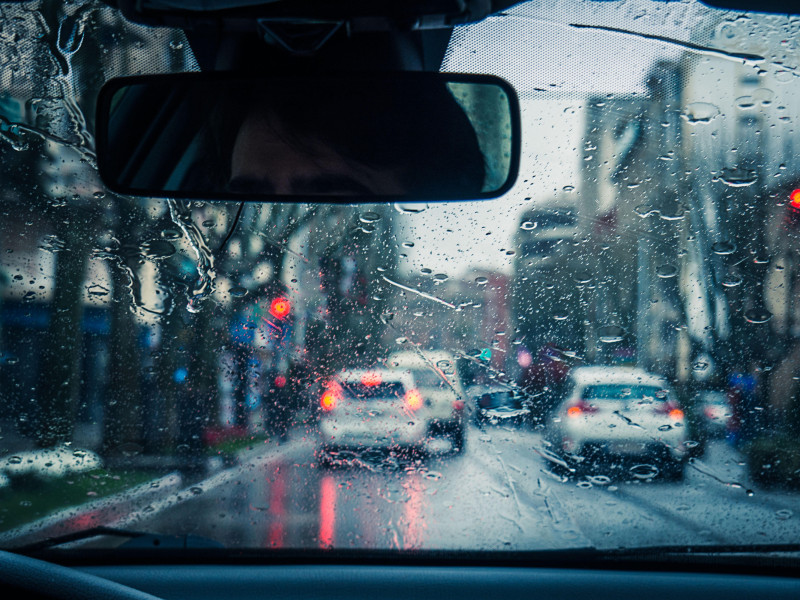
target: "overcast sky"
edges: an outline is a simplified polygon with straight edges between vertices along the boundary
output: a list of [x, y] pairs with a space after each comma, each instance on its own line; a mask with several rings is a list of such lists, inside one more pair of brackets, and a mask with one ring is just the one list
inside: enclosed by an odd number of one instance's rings
[[693, 2], [664, 3], [641, 0], [575, 3], [558, 0], [547, 0], [518, 6], [506, 17], [493, 17], [475, 25], [456, 29], [443, 69], [452, 72], [490, 73], [503, 77], [517, 89], [522, 104], [523, 144], [521, 172], [516, 186], [503, 198], [485, 202], [436, 204], [417, 214], [396, 215], [400, 241], [415, 243], [401, 263], [406, 275], [424, 268], [455, 277], [475, 268], [511, 272], [511, 257], [507, 254], [522, 211], [533, 205], [544, 206], [566, 187], [574, 186], [579, 191], [579, 167], [583, 157], [584, 100], [590, 96], [644, 94], [646, 74], [658, 59], [677, 59], [683, 50], [677, 45], [628, 34], [571, 27], [570, 22], [631, 30], [689, 41], [688, 25], [696, 26], [703, 9]]

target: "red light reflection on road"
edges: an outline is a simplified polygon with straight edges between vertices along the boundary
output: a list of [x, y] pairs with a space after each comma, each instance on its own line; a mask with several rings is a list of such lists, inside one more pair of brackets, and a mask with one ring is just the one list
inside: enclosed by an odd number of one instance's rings
[[97, 510], [81, 513], [80, 513], [68, 519], [65, 523], [64, 529], [69, 532], [84, 531], [99, 524], [104, 524], [100, 519], [103, 511]]
[[335, 528], [336, 506], [336, 496], [337, 494], [336, 483], [332, 476], [327, 475], [321, 478], [320, 483], [319, 540], [319, 544], [321, 548], [330, 548], [334, 546]]
[[286, 514], [285, 507], [286, 484], [285, 483], [285, 469], [279, 467], [276, 471], [274, 479], [270, 488], [269, 512], [271, 516], [268, 534], [268, 542], [270, 547], [281, 548], [284, 543], [284, 526]]
[[423, 533], [425, 526], [422, 514], [423, 512], [424, 490], [419, 474], [410, 474], [404, 485], [408, 498], [405, 507], [401, 525], [403, 544], [403, 549], [414, 549], [421, 548], [423, 544]]

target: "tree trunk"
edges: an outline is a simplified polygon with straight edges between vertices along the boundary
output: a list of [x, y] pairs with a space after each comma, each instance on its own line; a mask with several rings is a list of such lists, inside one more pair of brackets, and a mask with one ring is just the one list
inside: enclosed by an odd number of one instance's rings
[[111, 322], [109, 346], [109, 371], [103, 427], [103, 451], [106, 456], [135, 453], [144, 449], [143, 434], [143, 424], [141, 350], [139, 346], [139, 331], [131, 307], [131, 295], [127, 286], [129, 282], [127, 274], [115, 265], [112, 269], [113, 297], [110, 308], [110, 318]]
[[41, 425], [36, 428], [36, 443], [42, 447], [49, 447], [71, 440], [73, 434], [75, 415], [81, 380], [83, 293], [84, 276], [92, 238], [87, 232], [93, 224], [92, 215], [75, 210], [71, 219], [55, 220], [55, 235], [65, 243], [65, 249], [57, 255], [47, 342], [43, 350], [40, 382], [37, 395], [40, 421]]

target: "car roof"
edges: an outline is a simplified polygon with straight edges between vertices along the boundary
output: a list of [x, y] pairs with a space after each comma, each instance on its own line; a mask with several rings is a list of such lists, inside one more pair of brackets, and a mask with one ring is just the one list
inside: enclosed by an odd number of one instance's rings
[[514, 392], [515, 390], [508, 388], [510, 387], [499, 385], [474, 385], [469, 387], [466, 391], [467, 395], [489, 394], [505, 392]]
[[639, 368], [608, 366], [589, 366], [574, 368], [569, 375], [577, 385], [610, 384], [653, 385], [657, 386], [668, 387], [667, 380], [662, 376], [648, 372]]
[[396, 352], [388, 357], [387, 364], [391, 367], [406, 367], [411, 368], [422, 367], [426, 367], [430, 368], [430, 362], [436, 363], [440, 361], [445, 360], [455, 363], [456, 358], [452, 353], [441, 350], [423, 351], [424, 358], [418, 352], [408, 351]]

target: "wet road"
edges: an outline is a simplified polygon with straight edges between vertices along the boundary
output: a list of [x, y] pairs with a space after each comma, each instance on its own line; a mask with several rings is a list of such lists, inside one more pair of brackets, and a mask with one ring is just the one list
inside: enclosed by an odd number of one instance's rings
[[782, 491], [765, 491], [749, 485], [740, 456], [723, 441], [710, 442], [706, 454], [688, 467], [683, 482], [665, 482], [658, 480], [608, 481], [603, 477], [561, 480], [550, 471], [551, 464], [541, 455], [542, 437], [536, 432], [492, 428], [468, 430], [466, 452], [456, 456], [437, 455], [423, 460], [332, 468], [321, 467], [316, 462], [314, 437], [297, 430], [285, 444], [256, 449], [238, 466], [171, 495], [116, 523], [116, 525], [165, 533], [188, 533], [215, 539], [229, 546], [274, 547], [537, 549], [594, 546], [604, 548], [645, 545], [695, 544], [790, 543], [800, 539], [800, 494]]

